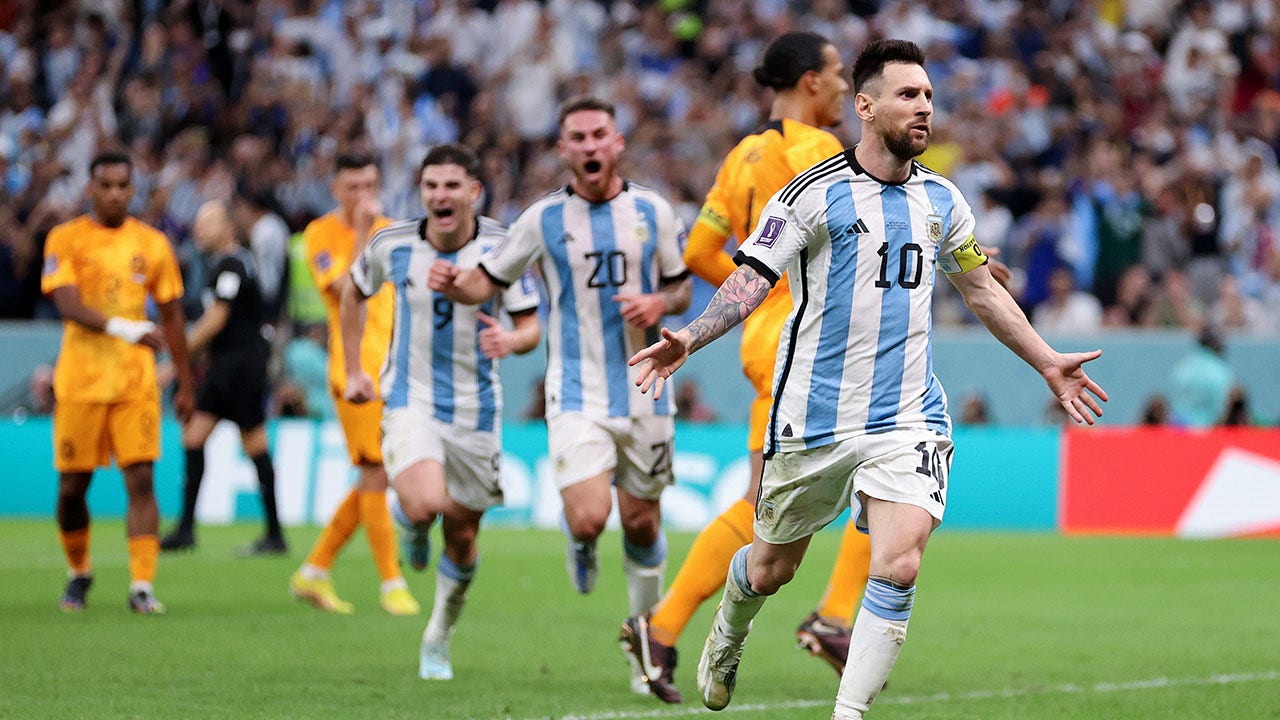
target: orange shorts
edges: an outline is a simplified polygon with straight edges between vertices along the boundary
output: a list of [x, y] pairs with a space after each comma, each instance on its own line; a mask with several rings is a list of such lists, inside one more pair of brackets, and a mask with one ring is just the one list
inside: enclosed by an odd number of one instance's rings
[[55, 405], [53, 421], [54, 467], [58, 472], [92, 472], [95, 468], [108, 466], [113, 455], [118, 468], [145, 462], [154, 462], [160, 455], [160, 404], [158, 398], [131, 400], [114, 403], [89, 403], [60, 401]]
[[381, 448], [382, 433], [381, 426], [383, 407], [382, 401], [373, 401], [360, 404], [351, 403], [339, 397], [334, 397], [336, 414], [343, 429], [351, 462], [355, 465], [378, 465], [383, 463]]

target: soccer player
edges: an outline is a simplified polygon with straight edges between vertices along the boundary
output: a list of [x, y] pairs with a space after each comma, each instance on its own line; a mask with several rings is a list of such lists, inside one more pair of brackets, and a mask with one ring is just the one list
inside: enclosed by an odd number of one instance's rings
[[268, 320], [252, 254], [238, 243], [235, 229], [224, 205], [210, 200], [198, 210], [192, 232], [201, 251], [212, 257], [212, 269], [204, 297], [205, 310], [188, 333], [187, 346], [193, 354], [209, 348], [209, 369], [196, 397], [196, 411], [183, 428], [182, 440], [185, 457], [184, 505], [178, 526], [161, 540], [162, 552], [194, 548], [195, 508], [204, 473], [206, 442], [220, 419], [229, 419], [239, 427], [242, 445], [257, 472], [266, 528], [263, 536], [240, 551], [246, 555], [284, 554], [287, 550], [277, 513], [274, 471], [265, 432], [266, 377], [270, 349], [262, 329]]
[[1091, 424], [1108, 396], [1081, 367], [1101, 352], [1058, 354], [1035, 332], [1007, 291], [994, 279], [973, 236], [974, 215], [952, 183], [912, 160], [929, 146], [933, 92], [919, 47], [906, 40], [881, 40], [866, 46], [851, 73], [862, 138], [857, 146], [812, 166], [771, 198], [756, 228], [734, 257], [740, 264], [698, 318], [676, 333], [663, 327], [661, 340], [631, 358], [640, 368], [641, 388], [660, 398], [663, 384], [691, 353], [725, 332], [757, 308], [785, 270], [792, 278], [795, 307], [784, 326], [753, 541], [734, 555], [718, 611], [698, 665], [698, 689], [706, 707], [722, 710], [730, 701], [747, 633], [763, 601], [793, 577], [813, 534], [853, 504], [857, 526], [869, 532], [872, 548], [870, 576], [854, 625], [833, 719], [861, 718], [885, 682], [904, 641], [921, 560], [929, 535], [943, 518], [952, 448], [945, 396], [931, 368], [931, 300], [935, 267], [940, 267], [992, 334], [1039, 372], [1070, 418]]
[[[355, 153], [338, 155], [331, 191], [339, 207], [308, 225], [303, 236], [309, 265], [326, 306], [328, 321], [329, 382], [337, 416], [344, 432], [351, 461], [359, 470], [359, 481], [341, 503], [315, 543], [303, 566], [290, 577], [289, 587], [291, 594], [323, 611], [350, 614], [355, 606], [338, 597], [329, 573], [336, 556], [360, 524], [364, 526], [380, 578], [382, 608], [393, 615], [415, 615], [421, 610], [401, 575], [395, 533], [386, 500], [387, 481], [380, 445], [381, 401], [356, 404], [345, 400], [345, 348], [341, 334], [339, 304], [342, 290], [349, 281], [348, 269], [351, 262], [362, 250], [373, 232], [392, 223], [382, 215], [378, 201], [379, 171], [372, 157]], [[374, 375], [382, 366], [390, 346], [394, 289], [387, 283], [367, 302], [367, 321], [360, 346], [352, 349], [367, 374]]]
[[[153, 461], [159, 456], [161, 408], [154, 353], [167, 345], [178, 375], [174, 404], [179, 419], [185, 423], [193, 408], [193, 388], [180, 305], [183, 289], [180, 271], [166, 236], [127, 214], [134, 191], [131, 160], [126, 154], [107, 152], [93, 157], [88, 171], [91, 212], [55, 227], [47, 237], [41, 290], [50, 296], [64, 318], [64, 334], [54, 376], [55, 405], [53, 439], [59, 490], [56, 515], [70, 576], [60, 604], [68, 613], [83, 610], [93, 578], [90, 556], [90, 518], [85, 498], [95, 469], [108, 464], [113, 456], [123, 475], [128, 499], [126, 522], [130, 576], [128, 606], [139, 615], [163, 614], [166, 608], [155, 596], [153, 587], [159, 550], [157, 506], [153, 490]], [[159, 306], [163, 331], [145, 317], [148, 295]]]
[[[392, 511], [408, 538], [406, 553], [415, 569], [425, 569], [430, 559], [428, 530], [440, 516], [445, 544], [438, 564], [434, 605], [421, 642], [419, 674], [423, 679], [452, 679], [449, 643], [480, 561], [476, 540], [483, 511], [503, 501], [500, 479], [502, 399], [497, 360], [511, 353], [526, 353], [537, 347], [540, 337], [537, 309], [539, 298], [531, 276], [527, 273], [503, 292], [500, 300], [477, 306], [454, 303], [414, 278], [423, 278], [437, 257], [472, 268], [482, 255], [502, 241], [506, 230], [491, 218], [476, 216], [473, 208], [481, 193], [476, 155], [463, 145], [445, 144], [428, 151], [420, 169], [419, 190], [427, 216], [396, 223], [377, 232], [349, 270], [351, 281], [343, 287], [341, 313], [344, 345], [357, 346], [361, 339], [365, 301], [389, 281], [394, 285], [396, 309], [391, 355], [382, 372], [383, 457], [397, 495]], [[346, 357], [346, 399], [355, 404], [374, 399], [374, 383], [355, 357]], [[496, 318], [503, 309], [512, 317], [513, 330], [506, 330]]]
[[[590, 593], [598, 576], [596, 545], [612, 509], [612, 488], [616, 488], [622, 529], [630, 614], [645, 612], [660, 598], [667, 545], [660, 527], [660, 494], [672, 481], [673, 407], [668, 398], [656, 403], [639, 395], [625, 358], [652, 337], [662, 316], [683, 311], [690, 301], [691, 287], [681, 253], [684, 230], [671, 205], [654, 191], [623, 179], [617, 171], [624, 140], [616, 125], [613, 105], [593, 97], [580, 97], [569, 100], [560, 110], [558, 152], [573, 176], [569, 185], [545, 195], [524, 212], [511, 227], [506, 241], [468, 270], [439, 259], [430, 272], [431, 287], [456, 302], [481, 303], [513, 283], [535, 262], [540, 263], [550, 298], [548, 369], [546, 375], [548, 441], [555, 481], [561, 493], [568, 536], [567, 567], [572, 584], [579, 593]], [[632, 689], [647, 694], [643, 672], [633, 665]]]
[[[771, 42], [754, 74], [758, 83], [775, 91], [768, 124], [743, 139], [728, 155], [691, 231], [684, 258], [691, 271], [718, 288], [737, 267], [723, 248], [731, 235], [740, 240], [747, 238], [768, 198], [804, 169], [844, 149], [834, 135], [820, 128], [839, 124], [848, 87], [838, 50], [822, 36], [808, 32], [790, 32]], [[668, 590], [651, 614], [629, 617], [623, 624], [620, 638], [623, 649], [645, 667], [650, 693], [667, 703], [683, 699], [673, 683], [676, 641], [699, 605], [722, 587], [733, 554], [752, 539], [752, 526], [763, 464], [762, 450], [772, 397], [774, 362], [783, 323], [792, 306], [788, 280], [784, 274], [755, 312], [745, 320], [741, 346], [742, 369], [758, 392], [751, 408], [748, 448], [751, 462], [751, 479], [744, 495], [701, 532]], [[844, 667], [854, 606], [865, 584], [870, 548], [865, 536], [849, 523], [821, 606], [802, 623], [797, 633], [802, 646], [828, 661], [840, 673]]]

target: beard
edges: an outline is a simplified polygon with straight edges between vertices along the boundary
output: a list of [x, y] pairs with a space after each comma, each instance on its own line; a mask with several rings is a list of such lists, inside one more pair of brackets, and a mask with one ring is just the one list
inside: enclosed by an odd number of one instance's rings
[[894, 156], [904, 160], [910, 160], [922, 154], [928, 147], [931, 136], [931, 129], [926, 133], [924, 138], [920, 140], [914, 140], [911, 135], [911, 128], [903, 129], [894, 128], [887, 131], [883, 136], [885, 146]]

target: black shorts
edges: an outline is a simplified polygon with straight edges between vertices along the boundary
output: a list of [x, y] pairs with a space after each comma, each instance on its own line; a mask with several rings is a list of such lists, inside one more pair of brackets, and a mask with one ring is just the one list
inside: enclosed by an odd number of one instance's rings
[[242, 430], [250, 430], [264, 424], [267, 393], [267, 373], [268, 351], [251, 351], [217, 355], [212, 358], [205, 380], [197, 392], [196, 409], [233, 422]]

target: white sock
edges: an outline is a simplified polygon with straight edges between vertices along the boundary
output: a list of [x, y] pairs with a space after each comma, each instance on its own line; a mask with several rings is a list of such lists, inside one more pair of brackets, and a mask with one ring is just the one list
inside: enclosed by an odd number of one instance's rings
[[380, 587], [380, 592], [384, 594], [393, 590], [403, 588], [407, 589], [407, 584], [403, 577], [398, 577], [381, 582]]
[[627, 581], [630, 616], [648, 613], [661, 599], [665, 570], [665, 560], [667, 553], [667, 542], [664, 534], [660, 532], [656, 541], [651, 546], [640, 546], [624, 539], [624, 569]]
[[151, 582], [138, 580], [140, 581], [132, 581], [130, 585], [130, 594], [131, 594], [141, 591], [145, 591], [153, 594], [153, 587]]
[[435, 597], [432, 612], [423, 635], [424, 642], [447, 642], [452, 635], [458, 619], [465, 604], [467, 590], [476, 572], [478, 561], [467, 567], [459, 567], [442, 554], [438, 564]]
[[905, 639], [915, 590], [915, 586], [903, 587], [875, 578], [871, 578], [852, 630], [848, 660], [840, 682], [833, 720], [854, 720], [861, 719], [884, 685], [898, 657]]
[[744, 640], [751, 628], [751, 622], [764, 604], [766, 596], [762, 596], [752, 590], [746, 575], [746, 560], [750, 544], [737, 551], [731, 561], [720, 608], [716, 615], [715, 624], [721, 635], [740, 641]]
[[310, 581], [315, 581], [328, 580], [330, 571], [308, 563], [301, 567], [300, 572], [303, 578]]

